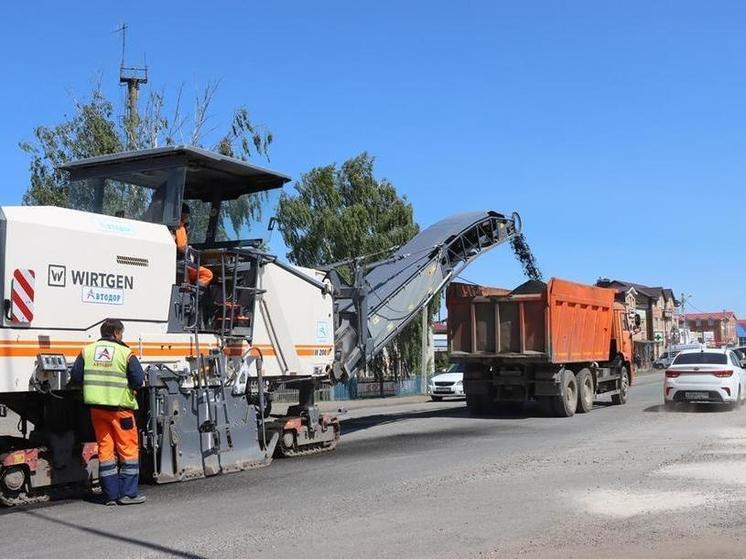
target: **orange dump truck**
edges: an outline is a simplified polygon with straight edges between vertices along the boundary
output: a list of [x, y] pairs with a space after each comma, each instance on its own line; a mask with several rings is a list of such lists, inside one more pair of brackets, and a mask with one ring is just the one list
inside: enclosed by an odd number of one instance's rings
[[453, 282], [447, 292], [449, 350], [451, 361], [464, 364], [464, 388], [468, 408], [474, 415], [490, 413], [499, 405], [515, 406], [534, 399], [551, 414], [566, 417], [591, 410], [596, 394], [609, 393], [614, 404], [625, 404], [632, 377], [632, 337], [624, 307], [615, 301], [615, 291], [554, 278], [547, 284], [532, 279], [512, 291]]

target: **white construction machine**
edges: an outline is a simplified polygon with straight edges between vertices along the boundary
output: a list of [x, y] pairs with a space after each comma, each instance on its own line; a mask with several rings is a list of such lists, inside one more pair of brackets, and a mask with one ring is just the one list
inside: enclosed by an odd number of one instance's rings
[[[316, 270], [293, 267], [266, 253], [261, 239], [220, 241], [222, 203], [249, 195], [252, 212], [266, 218], [272, 196], [290, 179], [285, 175], [193, 147], [175, 146], [99, 157], [65, 164], [72, 209], [28, 206], [0, 208], [0, 296], [5, 304], [0, 329], [0, 415], [12, 412], [20, 418], [16, 434], [0, 436], [0, 503], [9, 506], [37, 501], [96, 482], [98, 467], [95, 441], [79, 387], [68, 386], [68, 369], [84, 345], [97, 339], [101, 322], [110, 316], [125, 323], [125, 340], [146, 368], [146, 386], [138, 391], [142, 475], [160, 484], [265, 466], [278, 454], [288, 456], [334, 449], [340, 436], [338, 419], [318, 413], [313, 391], [323, 382], [345, 382], [376, 355], [466, 265], [483, 252], [507, 240], [520, 229], [520, 219], [488, 211], [457, 215], [434, 224], [378, 263], [367, 263], [363, 258]], [[179, 262], [170, 229], [178, 223], [183, 202], [210, 206], [205, 239], [193, 244]], [[269, 415], [272, 391], [280, 387], [298, 389], [299, 401], [282, 417]], [[207, 266], [215, 277], [206, 289], [188, 282], [187, 266]], [[140, 215], [130, 215], [120, 194], [126, 189], [142, 202]]]

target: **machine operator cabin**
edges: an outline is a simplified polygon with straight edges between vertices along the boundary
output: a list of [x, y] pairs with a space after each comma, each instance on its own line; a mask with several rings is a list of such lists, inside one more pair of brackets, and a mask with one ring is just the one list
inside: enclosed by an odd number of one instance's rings
[[[169, 316], [170, 331], [191, 325], [202, 331], [250, 337], [256, 272], [249, 261], [240, 258], [240, 249], [251, 250], [265, 246], [269, 222], [282, 186], [290, 180], [288, 176], [229, 157], [190, 146], [170, 146], [160, 148], [102, 156], [73, 162], [60, 167], [69, 174], [69, 199], [71, 209], [165, 225], [174, 233], [180, 222], [184, 203], [189, 210], [189, 248], [178, 257], [173, 297], [179, 298], [186, 286], [195, 282], [190, 271], [208, 269], [211, 279], [206, 288], [195, 295], [199, 302], [192, 301], [196, 316]], [[233, 201], [235, 210], [250, 217], [249, 224], [231, 221], [226, 205]], [[238, 249], [228, 261], [224, 249]], [[249, 233], [251, 238], [228, 240], [229, 236], [239, 237]]]

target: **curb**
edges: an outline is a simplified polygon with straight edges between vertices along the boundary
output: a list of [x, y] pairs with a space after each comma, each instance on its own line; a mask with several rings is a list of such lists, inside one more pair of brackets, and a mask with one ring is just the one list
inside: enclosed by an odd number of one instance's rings
[[320, 410], [326, 412], [338, 412], [341, 408], [347, 411], [361, 409], [379, 407], [392, 407], [419, 403], [423, 403], [429, 401], [430, 397], [426, 395], [417, 395], [415, 396], [406, 396], [398, 397], [394, 396], [385, 398], [372, 398], [356, 400], [342, 400], [318, 402]]

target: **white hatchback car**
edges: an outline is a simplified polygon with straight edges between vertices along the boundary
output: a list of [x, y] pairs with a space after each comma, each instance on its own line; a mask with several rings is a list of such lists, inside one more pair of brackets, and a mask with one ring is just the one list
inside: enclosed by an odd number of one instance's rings
[[703, 349], [699, 350], [687, 350], [680, 352], [665, 372], [664, 387], [664, 401], [667, 408], [679, 402], [716, 403], [728, 404], [732, 409], [738, 407], [746, 396], [746, 374], [736, 353], [729, 349]]
[[461, 365], [451, 364], [445, 372], [432, 376], [428, 383], [428, 393], [434, 401], [439, 401], [446, 397], [464, 397], [463, 382], [463, 370]]

